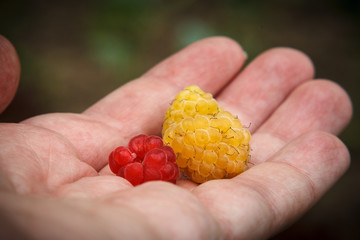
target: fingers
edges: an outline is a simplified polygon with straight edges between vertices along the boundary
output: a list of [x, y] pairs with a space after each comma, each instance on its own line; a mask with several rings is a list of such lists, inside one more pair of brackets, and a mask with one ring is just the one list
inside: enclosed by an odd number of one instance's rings
[[97, 170], [101, 169], [107, 162], [109, 153], [116, 147], [120, 145], [126, 145], [130, 138], [141, 133], [158, 135], [160, 133], [165, 112], [174, 97], [183, 87], [193, 84], [199, 85], [203, 88], [214, 93], [223, 87], [239, 70], [245, 60], [245, 55], [240, 46], [231, 39], [220, 37], [216, 37], [200, 41], [173, 55], [156, 66], [139, 79], [135, 80], [116, 90], [85, 111], [84, 115], [66, 114], [51, 114], [29, 119], [23, 122], [51, 129], [60, 133], [71, 141], [78, 151], [81, 160], [89, 164]]
[[116, 120], [115, 125], [119, 126], [119, 123], [128, 126], [127, 129], [132, 132], [141, 132], [154, 133], [158, 134], [160, 131], [165, 111], [171, 102], [174, 96], [185, 86], [194, 84], [199, 86], [205, 90], [215, 93], [225, 85], [239, 70], [245, 60], [245, 55], [240, 46], [231, 39], [220, 37], [215, 37], [200, 41], [188, 47], [165, 60], [156, 66], [137, 80], [131, 82], [120, 88], [97, 103], [86, 111], [85, 114], [95, 117], [103, 119], [109, 118], [110, 123], [112, 118]]
[[332, 82], [324, 80], [318, 80], [305, 83], [294, 91], [288, 98], [273, 114], [255, 133], [252, 140], [252, 147], [254, 151], [252, 154], [252, 162], [256, 164], [264, 161], [281, 148], [287, 142], [306, 132], [316, 130], [326, 131], [330, 133], [337, 134], [347, 125], [351, 118], [352, 112], [352, 107], [351, 102], [346, 92], [336, 84]]
[[222, 224], [223, 231], [228, 234], [228, 238], [241, 238], [248, 235], [250, 239], [261, 239], [274, 233], [285, 225], [289, 224], [299, 217], [315, 203], [324, 193], [346, 170], [349, 164], [349, 154], [344, 144], [332, 135], [322, 132], [312, 132], [301, 136], [288, 144], [278, 152], [268, 161], [252, 168], [230, 181], [211, 181], [201, 185], [194, 191], [207, 206]]
[[156, 78], [165, 81], [170, 81], [171, 85], [177, 85], [181, 88], [188, 85], [193, 84], [199, 85], [201, 88], [209, 90], [209, 91], [221, 88], [227, 82], [239, 71], [246, 59], [246, 55], [239, 44], [231, 39], [224, 37], [212, 37], [197, 42], [191, 45], [180, 52], [170, 57], [159, 64], [145, 74], [144, 77]]
[[296, 50], [288, 48], [274, 48], [260, 55], [243, 70], [234, 81], [223, 90], [217, 97], [218, 100], [223, 107], [235, 115], [238, 115], [243, 124], [247, 125], [251, 123], [251, 131], [256, 130], [278, 106], [295, 87], [303, 82], [313, 78], [314, 70], [313, 66], [309, 58], [302, 53]]
[[20, 74], [20, 65], [18, 57], [16, 51], [12, 45], [7, 39], [0, 35], [0, 113], [4, 111], [7, 106], [9, 105], [15, 94], [18, 86]]

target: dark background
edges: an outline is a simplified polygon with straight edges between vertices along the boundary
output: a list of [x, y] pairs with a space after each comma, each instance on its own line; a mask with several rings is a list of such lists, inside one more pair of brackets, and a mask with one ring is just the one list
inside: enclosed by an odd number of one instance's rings
[[9, 39], [17, 49], [22, 66], [22, 75], [18, 92], [13, 102], [0, 118], [0, 122], [17, 122], [37, 114], [52, 112], [80, 112], [106, 94], [128, 81], [139, 76], [159, 61], [189, 44], [204, 37], [216, 35], [225, 35], [238, 41], [248, 53], [250, 61], [264, 50], [279, 46], [293, 47], [305, 52], [312, 58], [316, 68], [316, 77], [330, 79], [338, 83], [347, 90], [353, 102], [354, 108], [353, 120], [340, 137], [348, 146], [352, 156], [352, 163], [350, 169], [342, 178], [310, 211], [291, 227], [272, 239], [360, 239], [359, 221], [360, 211], [360, 140], [359, 84], [360, 78], [360, 1], [342, 0], [323, 1], [277, 0], [273, 1], [195, 0], [172, 1], [160, 0], [145, 1], [130, 0], [80, 1], [8, 0], [0, 2], [0, 33]]

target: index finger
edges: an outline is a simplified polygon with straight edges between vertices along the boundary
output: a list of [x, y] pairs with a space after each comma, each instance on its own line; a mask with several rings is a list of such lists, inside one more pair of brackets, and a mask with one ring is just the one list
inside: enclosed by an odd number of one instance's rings
[[129, 83], [118, 89], [85, 111], [84, 113], [93, 117], [103, 119], [107, 117], [111, 120], [115, 120], [115, 125], [132, 125], [135, 123], [140, 127], [142, 132], [153, 133], [159, 133], [164, 114], [166, 109], [175, 95], [186, 86], [194, 84], [199, 86], [206, 91], [215, 93], [231, 80], [240, 69], [245, 61], [246, 56], [242, 49], [237, 43], [230, 39], [223, 37], [213, 37], [195, 43], [165, 60], [157, 65], [138, 79]]
[[156, 135], [160, 133], [165, 112], [176, 93], [187, 85], [195, 84], [207, 91], [214, 93], [218, 91], [232, 79], [243, 65], [246, 56], [241, 47], [233, 40], [222, 37], [212, 37], [195, 43], [175, 54], [157, 65], [138, 79], [134, 80], [119, 88], [89, 108], [82, 114], [52, 114], [29, 119], [25, 123], [43, 127], [56, 131], [66, 137], [75, 147], [79, 153], [79, 158], [99, 171], [106, 163], [108, 155], [112, 149], [120, 145], [125, 145], [131, 137], [140, 133]]

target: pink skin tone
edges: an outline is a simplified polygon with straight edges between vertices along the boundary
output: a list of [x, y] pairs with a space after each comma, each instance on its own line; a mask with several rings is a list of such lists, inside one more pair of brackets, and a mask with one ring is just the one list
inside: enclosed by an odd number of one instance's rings
[[[336, 136], [348, 123], [352, 114], [352, 107], [348, 96], [342, 88], [330, 80], [314, 79], [314, 68], [308, 57], [299, 51], [288, 48], [274, 48], [263, 53], [245, 67], [246, 55], [239, 44], [230, 39], [222, 37], [213, 37], [195, 43], [166, 59], [140, 77], [117, 89], [80, 114], [62, 113], [47, 114], [28, 119], [18, 124], [4, 123], [0, 125], [0, 191], [1, 231], [10, 236], [28, 236], [38, 239], [109, 239], [121, 237], [125, 239], [143, 238], [150, 239], [252, 239], [267, 238], [293, 222], [306, 212], [338, 179], [348, 168], [350, 160], [347, 148]], [[158, 181], [149, 182], [133, 187], [128, 181], [113, 174], [107, 165], [109, 153], [118, 146], [127, 144], [132, 137], [139, 134], [159, 135], [164, 114], [174, 96], [185, 87], [194, 84], [215, 96], [222, 107], [237, 115], [245, 126], [249, 126], [253, 137], [251, 141], [251, 168], [233, 179], [210, 181], [200, 185], [184, 180], [179, 180], [176, 184]], [[19, 79], [20, 66], [13, 46], [4, 38], [0, 36], [0, 110], [4, 109], [12, 99]]]

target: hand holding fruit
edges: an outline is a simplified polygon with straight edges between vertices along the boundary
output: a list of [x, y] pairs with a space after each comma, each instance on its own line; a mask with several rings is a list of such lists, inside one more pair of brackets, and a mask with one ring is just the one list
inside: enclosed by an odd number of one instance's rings
[[[0, 127], [0, 209], [3, 222], [0, 232], [8, 239], [108, 239], [122, 237], [126, 239], [251, 239], [268, 238], [305, 213], [340, 177], [347, 169], [350, 157], [346, 147], [336, 136], [348, 123], [351, 117], [352, 107], [348, 96], [342, 88], [329, 80], [313, 80], [314, 69], [310, 60], [301, 52], [286, 48], [277, 48], [266, 51], [242, 69], [247, 55], [234, 40], [222, 37], [214, 37], [197, 42], [165, 60], [139, 78], [119, 88], [80, 114], [56, 113], [33, 117], [18, 124], [2, 123]], [[196, 184], [188, 180], [180, 180], [175, 184], [162, 181], [150, 181], [133, 187], [126, 179], [113, 175], [108, 164], [110, 153], [119, 146], [126, 146], [131, 138], [141, 133], [160, 136], [164, 116], [173, 97], [188, 85], [196, 85], [213, 95], [221, 107], [232, 113], [214, 116], [214, 121], [206, 114], [178, 120], [175, 112], [168, 112], [164, 133], [165, 143], [173, 147], [177, 155], [179, 167], [187, 171], [190, 177], [199, 182], [223, 175], [232, 178], [207, 181], [201, 184]], [[141, 150], [146, 144], [136, 149], [131, 143], [127, 148], [117, 149], [111, 156], [117, 161], [118, 154], [127, 156], [124, 166], [110, 165], [119, 175], [130, 176], [132, 183], [136, 184], [147, 178], [159, 177], [172, 181], [177, 176], [172, 155], [168, 148], [158, 145], [152, 150]], [[3, 107], [10, 101], [12, 94], [2, 93], [17, 84], [20, 69], [15, 50], [7, 40], [0, 36], [0, 79], [2, 86], [13, 86], [0, 88], [0, 102]], [[249, 148], [247, 131], [251, 132], [251, 164], [248, 170], [234, 177], [246, 165]], [[214, 110], [214, 102], [210, 100], [210, 104], [206, 108], [199, 100], [196, 111], [200, 113]], [[194, 141], [193, 149], [186, 152], [179, 144]], [[139, 170], [151, 169], [151, 174], [144, 174], [142, 178], [134, 177]], [[229, 148], [225, 151], [215, 148], [213, 144], [222, 142]], [[195, 110], [189, 102], [183, 110], [187, 114]], [[226, 131], [229, 120], [235, 126], [232, 131]], [[231, 149], [239, 150], [232, 161], [230, 153]], [[235, 116], [246, 126], [252, 125], [246, 130], [240, 125]], [[222, 166], [219, 158], [228, 158]], [[197, 120], [202, 128], [194, 128]], [[188, 129], [189, 136], [180, 134]], [[146, 152], [153, 155], [147, 160]], [[158, 158], [154, 155], [167, 156]]]

